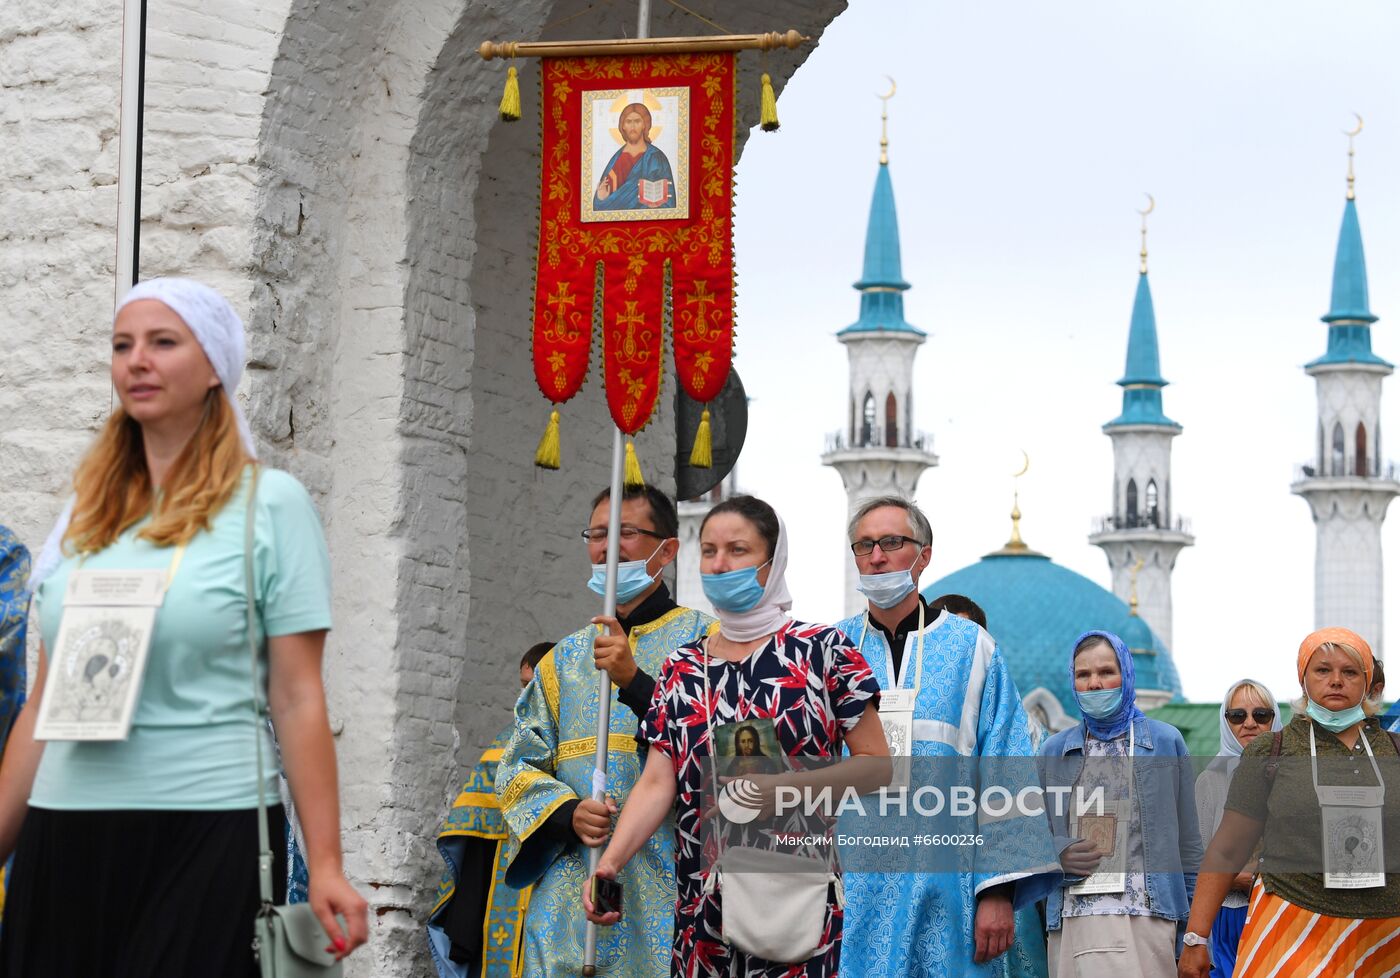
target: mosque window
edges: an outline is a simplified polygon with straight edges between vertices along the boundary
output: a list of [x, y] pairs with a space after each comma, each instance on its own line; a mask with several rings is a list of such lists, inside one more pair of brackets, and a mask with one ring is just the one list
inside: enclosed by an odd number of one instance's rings
[[875, 400], [872, 393], [868, 392], [864, 397], [862, 416], [862, 425], [859, 442], [860, 447], [870, 446], [873, 442], [876, 414]]
[[892, 448], [898, 446], [898, 413], [895, 395], [891, 391], [887, 396], [885, 404], [885, 445]]
[[1158, 520], [1158, 489], [1155, 480], [1150, 480], [1146, 487], [1145, 498], [1145, 522], [1155, 527], [1159, 525]]
[[1135, 480], [1131, 479], [1128, 482], [1126, 492], [1126, 515], [1129, 526], [1136, 526], [1138, 514], [1138, 492]]
[[1342, 427], [1339, 422], [1334, 425], [1332, 436], [1332, 454], [1330, 474], [1334, 476], [1342, 476], [1346, 474], [1344, 457], [1345, 449], [1345, 438]]
[[1325, 474], [1325, 459], [1326, 455], [1324, 430], [1321, 420], [1319, 420], [1317, 430], [1317, 464], [1319, 473]]
[[1362, 476], [1367, 476], [1367, 454], [1366, 431], [1364, 422], [1359, 422], [1356, 429], [1355, 440], [1355, 475]]

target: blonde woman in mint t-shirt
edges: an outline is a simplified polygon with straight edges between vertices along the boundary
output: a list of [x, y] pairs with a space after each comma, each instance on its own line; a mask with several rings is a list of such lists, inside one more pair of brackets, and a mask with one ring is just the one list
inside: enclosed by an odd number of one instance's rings
[[[111, 379], [120, 402], [74, 475], [74, 498], [62, 515], [32, 577], [42, 646], [34, 687], [0, 762], [0, 861], [15, 853], [0, 942], [0, 978], [103, 976], [107, 978], [248, 978], [259, 972], [250, 947], [259, 899], [257, 804], [267, 803], [272, 838], [281, 839], [286, 823], [278, 798], [270, 734], [256, 713], [253, 681], [262, 684], [305, 837], [312, 906], [341, 958], [367, 939], [366, 904], [342, 871], [335, 756], [321, 679], [322, 651], [330, 620], [329, 561], [319, 519], [305, 489], [287, 473], [267, 470], [257, 479], [253, 534], [254, 640], [259, 649], [257, 678], [250, 675], [244, 549], [255, 450], [233, 393], [244, 366], [243, 324], [222, 296], [190, 280], [156, 279], [141, 283], [121, 301], [112, 334]], [[153, 624], [129, 733], [121, 741], [35, 740], [36, 725], [74, 576], [77, 572], [160, 572], [166, 585]], [[128, 633], [59, 664], [77, 678], [83, 717], [110, 712], [110, 701], [136, 681]], [[268, 776], [258, 784], [254, 738], [262, 736]], [[273, 874], [281, 891], [284, 865]]]

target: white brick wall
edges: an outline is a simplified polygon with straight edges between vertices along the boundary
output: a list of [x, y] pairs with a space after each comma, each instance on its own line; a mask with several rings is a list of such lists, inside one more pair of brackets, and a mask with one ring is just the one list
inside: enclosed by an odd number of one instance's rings
[[[597, 378], [564, 412], [565, 471], [541, 475], [529, 463], [547, 411], [530, 378], [528, 336], [538, 158], [536, 124], [501, 125], [495, 116], [505, 69], [474, 54], [483, 38], [622, 36], [635, 30], [634, 13], [605, 6], [551, 28], [587, 6], [579, 0], [249, 1], [217, 9], [190, 0], [150, 0], [141, 274], [191, 273], [224, 290], [249, 323], [250, 369], [243, 391], [264, 460], [296, 473], [318, 498], [332, 551], [337, 596], [326, 683], [338, 735], [348, 872], [371, 898], [372, 946], [352, 959], [351, 975], [427, 974], [421, 927], [440, 868], [431, 840], [462, 771], [505, 721], [516, 690], [515, 662], [527, 644], [580, 627], [597, 603], [582, 587], [587, 563], [576, 535], [592, 495], [607, 479], [608, 430]], [[112, 306], [120, 5], [94, 0], [9, 0], [0, 6], [0, 137], [7, 153], [0, 211], [0, 464], [0, 518], [36, 548], [58, 509], [76, 459], [110, 408], [105, 344]], [[814, 35], [845, 6], [837, 0], [751, 4], [720, 0], [705, 11], [735, 32], [795, 28]], [[656, 420], [637, 440], [645, 472], [668, 489], [675, 434], [668, 377]], [[747, 125], [757, 120], [757, 58], [742, 59], [741, 112]], [[672, 7], [656, 7], [653, 34], [708, 33]], [[806, 54], [770, 54], [766, 67], [780, 86]], [[536, 111], [536, 70], [522, 63], [526, 113]]]

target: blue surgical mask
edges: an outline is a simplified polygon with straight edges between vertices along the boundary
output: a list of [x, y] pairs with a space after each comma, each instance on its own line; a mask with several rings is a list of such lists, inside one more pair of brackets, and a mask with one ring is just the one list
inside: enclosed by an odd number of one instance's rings
[[1122, 701], [1123, 690], [1121, 686], [1111, 689], [1077, 691], [1076, 695], [1082, 712], [1087, 715], [1096, 719], [1105, 720], [1113, 716], [1118, 710]]
[[883, 609], [891, 608], [898, 604], [915, 589], [915, 584], [911, 571], [907, 569], [878, 574], [860, 575], [857, 589], [877, 607]]
[[1347, 729], [1365, 719], [1365, 712], [1359, 703], [1343, 711], [1335, 712], [1309, 700], [1305, 712], [1315, 721], [1330, 732], [1337, 733]]
[[[625, 604], [643, 593], [655, 580], [659, 574], [653, 575], [648, 572], [647, 566], [650, 560], [664, 545], [664, 541], [650, 557], [640, 560], [620, 562], [618, 566], [616, 599], [619, 604]], [[606, 562], [592, 565], [592, 574], [587, 586], [592, 591], [600, 596], [605, 594]]]
[[756, 607], [763, 595], [764, 587], [757, 579], [758, 570], [770, 563], [766, 561], [763, 565], [746, 567], [719, 574], [701, 574], [702, 587], [706, 597], [716, 610], [737, 613], [747, 612]]

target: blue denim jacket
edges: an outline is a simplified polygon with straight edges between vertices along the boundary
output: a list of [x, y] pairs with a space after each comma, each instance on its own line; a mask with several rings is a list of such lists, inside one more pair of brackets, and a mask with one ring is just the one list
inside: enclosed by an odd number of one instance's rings
[[[1134, 721], [1135, 758], [1158, 758], [1152, 765], [1133, 764], [1133, 795], [1141, 820], [1145, 860], [1149, 867], [1172, 867], [1146, 873], [1147, 893], [1154, 915], [1178, 922], [1178, 952], [1195, 887], [1196, 876], [1203, 853], [1194, 798], [1195, 775], [1184, 740], [1175, 727], [1142, 716]], [[1042, 779], [1046, 787], [1072, 785], [1083, 767], [1085, 726], [1081, 723], [1048, 738], [1040, 747]], [[1047, 892], [1047, 929], [1060, 929], [1064, 887], [1080, 879], [1063, 875]], [[1047, 813], [1059, 852], [1074, 841], [1068, 830], [1068, 812], [1058, 812], [1047, 794]]]

